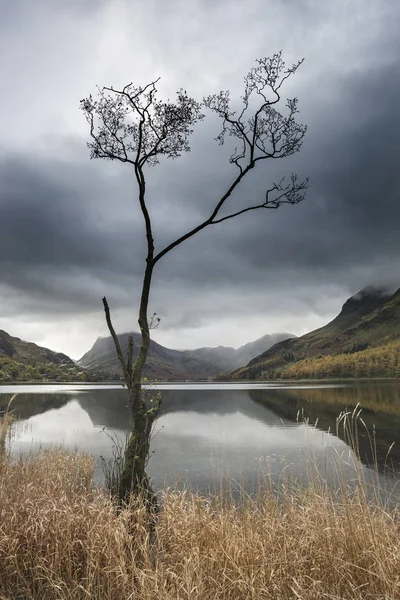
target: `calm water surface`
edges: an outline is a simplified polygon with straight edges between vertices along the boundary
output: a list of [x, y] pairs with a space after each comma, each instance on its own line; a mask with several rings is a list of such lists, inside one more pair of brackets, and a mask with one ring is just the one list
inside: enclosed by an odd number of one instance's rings
[[[262, 478], [267, 476], [275, 482], [295, 479], [305, 481], [313, 464], [322, 477], [332, 484], [337, 480], [339, 458], [344, 459], [346, 479], [351, 483], [360, 467], [368, 480], [377, 477], [367, 466], [376, 458], [383, 483], [383, 472], [390, 465], [390, 486], [395, 486], [400, 468], [400, 382], [355, 383], [315, 383], [290, 385], [277, 383], [259, 384], [168, 384], [156, 386], [164, 395], [163, 412], [156, 425], [148, 470], [158, 490], [167, 485], [189, 486], [204, 492], [219, 486], [229, 479], [237, 489], [242, 488], [249, 492], [256, 490]], [[24, 454], [38, 448], [61, 445], [88, 451], [96, 457], [96, 480], [102, 481], [101, 456], [108, 460], [112, 454], [112, 443], [107, 434], [122, 440], [129, 425], [129, 416], [127, 391], [119, 385], [98, 385], [75, 384], [71, 385], [0, 386], [0, 410], [6, 406], [13, 393], [19, 393], [12, 405], [17, 418], [11, 452]], [[346, 444], [342, 430], [337, 433], [336, 418], [341, 410], [359, 405], [363, 408], [359, 433], [360, 463]], [[370, 435], [375, 440], [376, 456], [371, 450]]]

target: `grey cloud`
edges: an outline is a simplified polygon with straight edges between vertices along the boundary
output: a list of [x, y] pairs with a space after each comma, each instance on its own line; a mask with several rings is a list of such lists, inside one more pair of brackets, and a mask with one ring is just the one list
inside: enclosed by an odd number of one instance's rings
[[[113, 188], [108, 189], [103, 181], [85, 176], [81, 169], [46, 159], [46, 163], [35, 163], [20, 156], [3, 161], [0, 165], [0, 259], [2, 282], [27, 293], [35, 292], [61, 302], [67, 297], [79, 306], [94, 294], [90, 293], [95, 279], [117, 283], [121, 276], [126, 274], [128, 263], [132, 274], [141, 273], [140, 254], [132, 249], [140, 249], [137, 239], [142, 239], [141, 232], [129, 216], [114, 222], [112, 213], [115, 208]], [[123, 245], [118, 241], [120, 235], [126, 239]], [[68, 285], [62, 285], [63, 276]], [[130, 243], [130, 235], [136, 240]]]
[[[120, 329], [132, 328], [141, 281], [144, 256], [143, 220], [135, 205], [133, 174], [126, 166], [90, 160], [84, 144], [88, 132], [77, 106], [81, 94], [94, 92], [94, 76], [100, 85], [129, 81], [131, 71], [143, 81], [160, 72], [167, 92], [182, 85], [197, 96], [229, 87], [237, 97], [241, 92], [242, 78], [257, 55], [272, 53], [265, 41], [266, 30], [273, 50], [287, 46], [288, 62], [305, 54], [307, 60], [284, 94], [300, 97], [300, 119], [310, 126], [302, 152], [291, 159], [263, 165], [247, 179], [229, 203], [234, 208], [263, 196], [270, 182], [294, 171], [312, 177], [307, 198], [302, 205], [255, 213], [205, 230], [157, 264], [151, 304], [163, 316], [162, 331], [179, 341], [179, 329], [201, 329], [221, 322], [238, 325], [250, 312], [261, 328], [275, 328], [275, 323], [286, 323], [284, 315], [298, 315], [300, 325], [334, 314], [341, 299], [367, 284], [400, 281], [398, 263], [400, 250], [398, 160], [400, 136], [398, 58], [400, 50], [396, 26], [400, 12], [392, 2], [357, 1], [338, 11], [336, 2], [272, 2], [267, 20], [263, 2], [252, 0], [245, 11], [225, 2], [163, 3], [151, 2], [135, 7], [125, 1], [90, 3], [76, 0], [63, 9], [67, 23], [81, 19], [72, 59], [68, 55], [69, 42], [61, 25], [57, 60], [47, 61], [47, 41], [32, 55], [46, 59], [21, 75], [21, 56], [5, 68], [8, 89], [2, 122], [3, 139], [0, 158], [0, 295], [7, 319], [25, 317], [44, 324], [50, 315], [83, 324], [102, 321], [101, 296], [107, 293]], [[148, 173], [149, 207], [153, 214], [156, 242], [159, 249], [206, 217], [235, 174], [228, 162], [229, 147], [219, 148], [213, 140], [220, 124], [209, 118], [193, 134], [192, 153], [172, 162], [163, 162]], [[30, 37], [28, 17], [9, 13], [0, 26], [9, 41], [15, 28], [33, 44], [40, 32], [60, 25], [53, 3], [41, 1], [42, 20]], [[100, 15], [114, 8], [119, 30], [107, 29], [109, 46], [101, 47]], [[129, 14], [142, 22], [141, 31], [134, 30]], [[86, 40], [82, 24], [90, 24]], [[34, 99], [31, 107], [24, 94]]]
[[[305, 147], [297, 162], [301, 170], [309, 169], [311, 184], [307, 200], [300, 206], [290, 209], [290, 213], [268, 215], [263, 223], [260, 218], [247, 228], [243, 228], [240, 239], [227, 241], [231, 248], [239, 244], [238, 251], [260, 266], [272, 257], [272, 269], [298, 266], [311, 270], [323, 266], [337, 276], [348, 268], [369, 263], [379, 257], [383, 261], [400, 253], [400, 239], [397, 233], [400, 216], [397, 149], [400, 142], [400, 116], [397, 109], [400, 89], [398, 68], [390, 64], [387, 68], [365, 74], [365, 80], [345, 86], [346, 94], [337, 100], [343, 104], [338, 113], [326, 114], [323, 126], [324, 139], [315, 128], [319, 123], [311, 123], [309, 134], [311, 145]], [[363, 98], [368, 99], [369, 111], [363, 107]]]

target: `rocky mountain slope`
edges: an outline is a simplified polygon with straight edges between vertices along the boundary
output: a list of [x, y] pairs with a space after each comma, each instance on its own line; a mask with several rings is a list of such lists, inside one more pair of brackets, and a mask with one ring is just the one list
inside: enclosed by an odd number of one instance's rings
[[55, 352], [30, 342], [26, 342], [16, 337], [13, 337], [3, 330], [0, 330], [0, 355], [6, 356], [20, 362], [31, 361], [37, 361], [43, 363], [48, 362], [59, 365], [61, 364], [70, 365], [75, 365], [74, 361], [64, 354]]
[[31, 381], [83, 381], [97, 379], [98, 375], [84, 370], [80, 367], [68, 356], [20, 339], [12, 336], [3, 330], [0, 330], [0, 382]]
[[240, 367], [247, 364], [251, 359], [268, 349], [278, 342], [291, 338], [295, 338], [294, 334], [284, 333], [277, 333], [275, 334], [267, 334], [236, 349], [232, 347], [221, 346], [215, 347], [206, 347], [198, 349], [185, 351], [185, 354], [199, 359], [204, 360], [208, 363], [212, 363], [219, 372], [225, 371]]
[[[367, 352], [368, 360], [376, 360], [386, 352], [385, 346], [390, 345], [388, 352], [390, 356], [397, 353], [396, 340], [400, 340], [400, 289], [392, 295], [381, 289], [369, 287], [362, 290], [347, 300], [338, 316], [327, 325], [298, 338], [280, 342], [250, 361], [247, 366], [232, 372], [232, 379], [283, 377], [287, 374], [300, 377], [305, 374], [307, 365], [309, 376], [316, 371], [309, 369], [310, 361], [320, 361], [319, 370], [320, 376], [324, 375], [323, 363], [328, 364], [326, 357], [345, 357], [341, 359], [344, 365], [348, 356], [355, 355], [352, 359], [354, 366], [353, 372], [348, 372], [348, 376], [357, 376], [357, 362], [364, 360], [361, 353]], [[380, 375], [375, 372], [374, 376]]]
[[[229, 371], [248, 362], [253, 357], [257, 355], [261, 350], [265, 350], [278, 341], [292, 336], [289, 334], [274, 334], [264, 336], [255, 341], [245, 345], [237, 349], [229, 347], [220, 346], [215, 348], [202, 348], [194, 350], [177, 350], [169, 349], [152, 340], [150, 344], [150, 348], [143, 375], [152, 379], [205, 379], [213, 377], [224, 371]], [[79, 365], [85, 368], [99, 370], [120, 376], [120, 366], [117, 358], [113, 341], [111, 336], [106, 338], [98, 338], [92, 348], [78, 361]], [[127, 352], [129, 333], [119, 335], [120, 342], [124, 353]], [[136, 351], [140, 343], [140, 334], [134, 333], [134, 347]]]

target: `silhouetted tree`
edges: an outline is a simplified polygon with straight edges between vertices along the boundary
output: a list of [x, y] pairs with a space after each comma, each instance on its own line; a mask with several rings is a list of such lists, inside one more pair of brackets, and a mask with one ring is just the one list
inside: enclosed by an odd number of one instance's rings
[[[244, 91], [239, 112], [232, 107], [228, 91], [210, 95], [200, 103], [180, 89], [174, 101], [160, 101], [157, 96], [157, 79], [142, 87], [131, 83], [120, 89], [105, 87], [99, 90], [96, 99], [91, 95], [81, 101], [81, 107], [89, 124], [91, 140], [88, 144], [92, 157], [116, 160], [131, 166], [137, 182], [137, 201], [143, 217], [147, 242], [147, 251], [138, 320], [141, 334], [141, 342], [136, 360], [133, 360], [133, 338], [129, 340], [128, 353], [124, 356], [112, 323], [107, 299], [103, 298], [107, 324], [113, 339], [129, 394], [132, 417], [132, 432], [125, 452], [123, 472], [120, 485], [120, 496], [122, 500], [129, 498], [130, 493], [142, 494], [152, 502], [154, 497], [145, 469], [149, 453], [151, 429], [161, 407], [161, 395], [150, 400], [142, 392], [142, 374], [149, 348], [150, 330], [148, 315], [149, 294], [155, 265], [169, 252], [204, 229], [257, 209], [276, 209], [285, 204], [296, 204], [303, 200], [309, 179], [302, 181], [295, 175], [271, 184], [262, 197], [251, 200], [238, 210], [222, 214], [232, 194], [239, 186], [242, 180], [260, 163], [269, 159], [285, 158], [299, 151], [307, 128], [296, 121], [297, 98], [287, 99], [285, 115], [275, 108], [281, 99], [281, 88], [285, 81], [296, 72], [303, 60], [287, 68], [280, 51], [271, 57], [258, 59], [244, 79]], [[189, 139], [195, 125], [204, 118], [203, 109], [208, 109], [222, 119], [222, 130], [216, 139], [223, 144], [227, 135], [235, 138], [236, 147], [229, 160], [238, 171], [224, 193], [218, 197], [210, 214], [196, 226], [160, 250], [156, 250], [151, 217], [146, 198], [146, 168], [158, 164], [161, 157], [178, 158], [184, 152], [190, 151]]]

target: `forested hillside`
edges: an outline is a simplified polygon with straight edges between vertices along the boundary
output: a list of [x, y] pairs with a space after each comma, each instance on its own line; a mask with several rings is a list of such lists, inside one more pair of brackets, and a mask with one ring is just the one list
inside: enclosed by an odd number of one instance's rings
[[287, 340], [277, 344], [249, 362], [247, 366], [232, 372], [232, 379], [311, 378], [336, 377], [399, 377], [400, 317], [400, 290], [391, 296], [383, 290], [369, 287], [357, 293], [344, 304], [339, 315], [326, 326], [295, 339]]
[[16, 361], [4, 355], [0, 355], [0, 382], [17, 382], [40, 381], [58, 381], [62, 382], [71, 381], [95, 381], [106, 378], [104, 374], [97, 374], [82, 368], [74, 364], [57, 364], [32, 361], [33, 363]]
[[400, 340], [394, 342], [350, 354], [346, 353], [308, 358], [290, 364], [281, 368], [265, 370], [261, 375], [270, 378], [298, 379], [309, 378], [345, 378], [349, 377], [356, 378], [400, 378]]
[[0, 382], [55, 381], [90, 381], [104, 379], [105, 375], [86, 370], [79, 366], [68, 356], [37, 345], [31, 342], [24, 341], [19, 338], [12, 336], [0, 329]]

